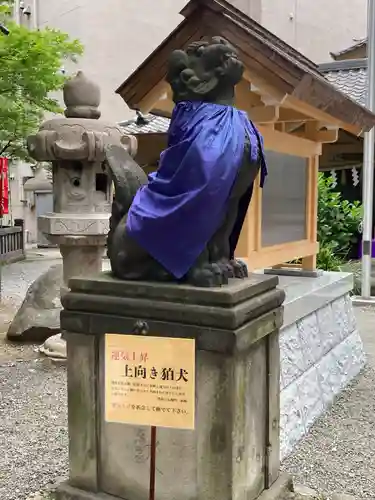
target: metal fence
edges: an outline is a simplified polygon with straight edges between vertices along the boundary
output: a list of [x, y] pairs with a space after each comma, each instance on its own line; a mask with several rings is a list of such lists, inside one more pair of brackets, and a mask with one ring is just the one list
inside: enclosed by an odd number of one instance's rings
[[4, 226], [0, 227], [0, 264], [8, 263], [23, 260], [25, 257], [24, 223], [23, 219], [15, 219], [15, 226]]

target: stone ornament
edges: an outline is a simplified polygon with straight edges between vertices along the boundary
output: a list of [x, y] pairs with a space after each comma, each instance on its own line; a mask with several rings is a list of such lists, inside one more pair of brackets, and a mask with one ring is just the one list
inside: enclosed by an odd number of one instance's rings
[[100, 101], [100, 91], [98, 86], [86, 78], [80, 70], [76, 76], [65, 84], [63, 92], [66, 108], [64, 112], [66, 118], [54, 118], [43, 123], [37, 134], [28, 137], [28, 149], [31, 156], [38, 161], [83, 160], [90, 162], [103, 162], [105, 158], [105, 148], [111, 144], [116, 144], [129, 150], [131, 155], [135, 155], [137, 148], [136, 138], [125, 135], [121, 127], [115, 124], [99, 121], [101, 113], [98, 108]]
[[[80, 71], [77, 75], [65, 84], [63, 91], [66, 108], [63, 116], [57, 117], [44, 122], [37, 133], [28, 138], [28, 149], [31, 156], [38, 161], [47, 161], [52, 163], [54, 211], [38, 218], [39, 228], [51, 243], [59, 245], [63, 260], [63, 278], [60, 288], [61, 298], [67, 293], [69, 280], [74, 276], [86, 276], [99, 273], [102, 268], [102, 258], [109, 228], [109, 215], [112, 197], [112, 182], [106, 166], [106, 149], [113, 144], [132, 155], [136, 153], [137, 143], [136, 138], [126, 136], [117, 124], [100, 121], [100, 88]], [[40, 350], [49, 356], [56, 357], [57, 350], [61, 358], [66, 357], [65, 341], [60, 334], [51, 338]]]
[[[94, 234], [105, 236], [109, 229], [108, 222], [112, 193], [111, 180], [106, 169], [105, 162], [106, 149], [112, 145], [116, 145], [135, 156], [137, 149], [137, 139], [124, 134], [119, 125], [100, 121], [100, 88], [80, 71], [66, 83], [63, 90], [65, 105], [65, 117], [52, 118], [42, 124], [38, 132], [28, 138], [28, 151], [35, 160], [53, 162], [53, 189], [56, 213], [40, 218], [41, 229], [55, 239], [55, 235], [85, 235], [90, 236]], [[99, 213], [103, 214], [101, 223], [98, 219]]]
[[67, 118], [84, 118], [99, 119], [101, 115], [99, 108], [101, 98], [99, 86], [87, 78], [82, 71], [78, 71], [75, 78], [66, 83], [63, 89], [63, 95], [66, 108], [64, 113]]

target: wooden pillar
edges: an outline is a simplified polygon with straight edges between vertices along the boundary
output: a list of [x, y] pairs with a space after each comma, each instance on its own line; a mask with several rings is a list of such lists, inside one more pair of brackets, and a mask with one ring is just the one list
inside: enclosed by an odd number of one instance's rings
[[[309, 159], [308, 176], [306, 210], [307, 238], [310, 242], [317, 242], [317, 228], [318, 206], [318, 182], [319, 160], [319, 155], [314, 155]], [[308, 256], [302, 258], [302, 268], [305, 270], [316, 270], [316, 254]]]
[[262, 210], [261, 202], [262, 200], [262, 191], [259, 185], [259, 174], [255, 181], [253, 194], [249, 209], [241, 232], [236, 252], [236, 257], [247, 260], [250, 254], [255, 251], [259, 251], [261, 247]]

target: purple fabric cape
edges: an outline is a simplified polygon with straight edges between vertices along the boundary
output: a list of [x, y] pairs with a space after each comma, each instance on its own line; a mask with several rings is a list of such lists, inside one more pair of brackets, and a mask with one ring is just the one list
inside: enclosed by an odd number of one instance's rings
[[[264, 157], [262, 137], [245, 113], [233, 107], [209, 103], [185, 101], [177, 104], [172, 115], [168, 136], [168, 148], [161, 153], [158, 171], [149, 176], [149, 183], [138, 190], [129, 211], [127, 221], [127, 231], [148, 253], [179, 280], [187, 273], [221, 224], [224, 218], [231, 190], [242, 162], [246, 131], [250, 139], [251, 147], [251, 161], [261, 161], [261, 186], [267, 173]], [[252, 193], [252, 185], [241, 201], [242, 210], [239, 211], [237, 223], [230, 240], [233, 254]]]

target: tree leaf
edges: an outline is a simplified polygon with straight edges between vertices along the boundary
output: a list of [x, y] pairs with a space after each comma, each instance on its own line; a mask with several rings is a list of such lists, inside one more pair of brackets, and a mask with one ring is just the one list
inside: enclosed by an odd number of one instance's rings
[[61, 68], [65, 60], [73, 60], [83, 53], [83, 48], [79, 40], [70, 40], [67, 34], [48, 28], [40, 30], [30, 30], [13, 22], [10, 16], [12, 2], [8, 1], [0, 4], [0, 21], [4, 23], [11, 32], [8, 36], [0, 36], [0, 154], [14, 160], [19, 159], [28, 159], [26, 144], [26, 138], [37, 130], [46, 112], [56, 113], [61, 111], [59, 103], [52, 95], [61, 90], [67, 78], [61, 72]]

